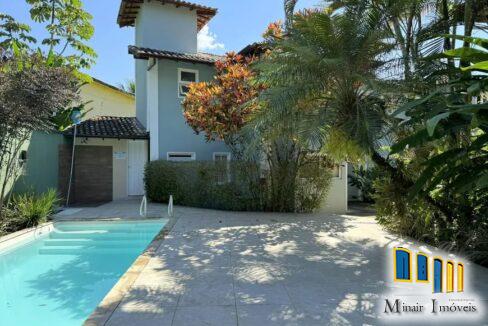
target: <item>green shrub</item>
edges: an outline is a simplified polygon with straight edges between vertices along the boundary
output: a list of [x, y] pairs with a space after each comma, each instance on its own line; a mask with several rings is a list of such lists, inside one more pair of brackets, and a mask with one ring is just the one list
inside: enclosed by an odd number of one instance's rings
[[36, 226], [38, 224], [46, 222], [53, 212], [59, 201], [58, 195], [54, 189], [51, 189], [40, 195], [29, 193], [14, 196], [12, 202], [12, 206], [19, 216], [23, 228]]
[[8, 207], [3, 209], [1, 218], [0, 219], [0, 235], [15, 232], [27, 228], [36, 226], [47, 221], [54, 211], [59, 201], [56, 191], [51, 189], [40, 195], [36, 195], [32, 193], [28, 193], [16, 195], [13, 196], [12, 201]]
[[373, 183], [374, 190], [373, 197], [375, 204], [376, 214], [376, 218], [378, 222], [389, 230], [398, 234], [415, 238], [434, 244], [436, 243], [435, 229], [436, 229], [433, 217], [434, 211], [428, 204], [423, 201], [418, 199], [412, 200], [408, 200], [408, 190], [402, 188], [394, 182], [389, 176], [386, 175], [376, 179]]
[[331, 185], [333, 163], [323, 156], [315, 155], [308, 155], [301, 159], [301, 162], [298, 173], [298, 179], [295, 192], [296, 193], [295, 210], [297, 212], [311, 212], [317, 209], [322, 205]]
[[377, 167], [367, 168], [362, 167], [364, 166], [359, 166], [359, 168], [354, 168], [354, 173], [350, 177], [349, 184], [357, 188], [361, 191], [362, 201], [368, 203], [373, 203], [375, 190], [373, 185], [374, 181], [381, 177], [381, 171]]
[[12, 209], [8, 208], [4, 208], [2, 212], [2, 216], [0, 218], [0, 236], [2, 236], [19, 230], [23, 228], [18, 226], [23, 224], [22, 219], [16, 211]]
[[[259, 166], [255, 163], [230, 161], [227, 170], [221, 165], [205, 161], [183, 162], [161, 161], [150, 162], [146, 165], [144, 181], [147, 196], [151, 200], [156, 202], [167, 203], [171, 194], [176, 205], [236, 211], [257, 211], [270, 210], [270, 186], [266, 177], [262, 178]], [[309, 212], [319, 207], [323, 200], [330, 184], [331, 176], [329, 167], [318, 161], [308, 161], [303, 167], [296, 184], [294, 212]]]
[[[145, 175], [144, 179], [147, 197], [153, 201], [167, 203], [170, 195], [173, 195], [174, 201], [178, 205], [237, 211], [258, 210], [263, 210], [263, 193], [264, 189], [260, 184], [258, 169], [253, 163], [229, 162], [228, 173], [213, 162], [198, 161], [194, 162], [173, 162], [160, 160], [148, 163], [145, 169]], [[221, 181], [222, 177], [226, 179], [228, 174], [228, 180]]]

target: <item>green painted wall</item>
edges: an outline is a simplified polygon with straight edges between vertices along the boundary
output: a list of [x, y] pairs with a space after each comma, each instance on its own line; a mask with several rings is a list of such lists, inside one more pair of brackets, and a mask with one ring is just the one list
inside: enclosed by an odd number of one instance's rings
[[49, 134], [40, 132], [34, 132], [27, 146], [27, 165], [24, 174], [19, 177], [16, 182], [14, 188], [14, 193], [19, 193], [29, 191], [33, 191], [37, 193], [41, 193], [51, 188], [58, 189], [58, 171], [59, 145], [67, 143], [69, 140], [65, 138], [62, 134], [54, 133]]

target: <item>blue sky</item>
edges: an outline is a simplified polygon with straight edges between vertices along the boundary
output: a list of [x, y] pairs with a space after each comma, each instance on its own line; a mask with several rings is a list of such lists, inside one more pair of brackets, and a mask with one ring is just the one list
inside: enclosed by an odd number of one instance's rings
[[[238, 51], [248, 44], [259, 40], [263, 32], [269, 23], [283, 18], [283, 0], [247, 0], [243, 1], [229, 0], [193, 0], [193, 2], [218, 8], [219, 12], [210, 22], [202, 40], [207, 46], [204, 51], [218, 54], [233, 50]], [[134, 77], [134, 63], [132, 57], [127, 54], [127, 46], [134, 43], [134, 28], [119, 28], [116, 21], [120, 0], [84, 0], [86, 10], [93, 15], [93, 24], [95, 28], [95, 35], [89, 43], [98, 54], [97, 62], [88, 73], [95, 77], [112, 84], [118, 84]], [[33, 35], [39, 39], [46, 35], [44, 30], [31, 21], [28, 11], [29, 7], [24, 0], [15, 0], [11, 1], [1, 0], [0, 5], [0, 11], [11, 15], [21, 22], [29, 23], [33, 28]], [[298, 0], [298, 8], [305, 8], [312, 7], [322, 4], [323, 0]]]

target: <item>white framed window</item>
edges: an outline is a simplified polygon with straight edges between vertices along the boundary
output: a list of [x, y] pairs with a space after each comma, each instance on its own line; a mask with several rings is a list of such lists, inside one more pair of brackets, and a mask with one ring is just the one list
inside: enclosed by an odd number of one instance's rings
[[218, 184], [223, 184], [229, 182], [230, 182], [231, 177], [230, 173], [230, 169], [231, 153], [227, 152], [214, 152], [213, 155], [213, 160], [215, 163], [217, 169], [216, 170], [216, 180]]
[[170, 161], [183, 162], [188, 161], [192, 161], [196, 160], [196, 153], [194, 152], [167, 152], [167, 160]]
[[189, 84], [193, 82], [198, 82], [199, 80], [199, 71], [190, 69], [179, 68], [178, 71], [178, 97], [181, 98], [185, 98], [189, 90]]

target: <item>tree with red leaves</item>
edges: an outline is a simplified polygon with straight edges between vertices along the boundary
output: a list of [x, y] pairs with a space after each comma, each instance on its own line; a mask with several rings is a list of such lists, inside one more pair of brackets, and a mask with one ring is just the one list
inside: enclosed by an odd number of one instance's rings
[[239, 132], [254, 111], [258, 108], [259, 104], [256, 100], [263, 86], [254, 82], [255, 73], [249, 68], [254, 58], [247, 58], [231, 52], [226, 55], [224, 60], [219, 61], [215, 64], [216, 74], [213, 81], [194, 83], [190, 85], [189, 91], [183, 103], [184, 115], [187, 122], [197, 134], [204, 133], [206, 141], [222, 140], [230, 147], [235, 156], [240, 156], [241, 148]]

